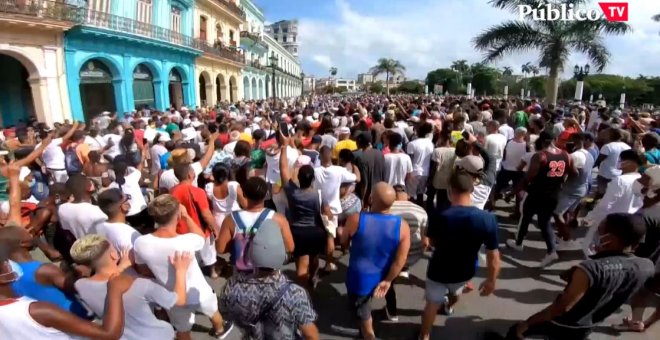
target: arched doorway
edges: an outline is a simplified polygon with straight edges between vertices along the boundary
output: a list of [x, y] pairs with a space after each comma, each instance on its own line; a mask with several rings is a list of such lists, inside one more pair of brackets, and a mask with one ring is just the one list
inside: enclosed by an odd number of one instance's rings
[[80, 80], [80, 95], [83, 112], [86, 121], [89, 121], [102, 112], [107, 111], [112, 112], [116, 111], [116, 107], [114, 87], [112, 83], [113, 77], [108, 66], [99, 60], [95, 59], [91, 59], [83, 64], [79, 74]]
[[244, 95], [244, 99], [247, 100], [252, 99], [251, 96], [250, 82], [248, 78], [249, 77], [244, 77], [243, 82]]
[[205, 71], [200, 74], [199, 79], [199, 90], [201, 105], [204, 106], [213, 105], [212, 101], [213, 89], [213, 84], [211, 83], [209, 74]]
[[177, 69], [173, 68], [170, 72], [169, 77], [169, 89], [170, 105], [175, 108], [179, 108], [183, 106], [184, 100], [183, 88], [181, 75]]
[[153, 73], [149, 67], [145, 64], [138, 64], [133, 72], [133, 82], [134, 104], [134, 108], [137, 110], [147, 107], [151, 108], [155, 108], [155, 97]]
[[31, 88], [28, 79], [30, 75], [26, 67], [17, 59], [8, 55], [0, 54], [0, 65], [3, 65], [2, 77], [0, 77], [0, 114], [2, 117], [2, 122], [4, 127], [17, 124], [20, 120], [27, 122], [31, 116], [35, 116], [34, 101]]
[[256, 100], [258, 97], [257, 90], [257, 86], [256, 79], [253, 78], [251, 82], [251, 90], [252, 92], [251, 99]]
[[237, 85], [236, 80], [234, 76], [231, 76], [229, 80], [229, 99], [231, 103], [235, 103], [236, 100], [238, 96], [237, 89]]
[[216, 83], [216, 95], [217, 101], [218, 103], [227, 100], [225, 92], [226, 88], [226, 85], [224, 77], [222, 74], [218, 74], [215, 81]]

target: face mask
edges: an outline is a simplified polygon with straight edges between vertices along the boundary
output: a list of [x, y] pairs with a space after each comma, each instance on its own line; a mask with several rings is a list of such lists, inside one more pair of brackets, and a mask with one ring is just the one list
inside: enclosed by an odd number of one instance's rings
[[634, 195], [638, 196], [642, 196], [644, 195], [643, 191], [644, 187], [639, 181], [635, 181], [632, 186], [632, 191]]
[[608, 234], [601, 235], [597, 237], [594, 241], [594, 247], [596, 251], [600, 251], [603, 247], [610, 243], [611, 242], [604, 239], [609, 236], [609, 232]]

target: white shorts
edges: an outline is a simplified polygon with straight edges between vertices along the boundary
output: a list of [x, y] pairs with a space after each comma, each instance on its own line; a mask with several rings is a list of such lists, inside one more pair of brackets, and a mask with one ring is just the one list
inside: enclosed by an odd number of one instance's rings
[[444, 299], [446, 295], [457, 296], [461, 294], [467, 282], [453, 283], [442, 283], [427, 279], [425, 287], [425, 298], [428, 303], [439, 304], [444, 303]]
[[196, 255], [198, 262], [204, 267], [212, 265], [216, 263], [217, 259], [217, 255], [215, 247], [215, 240], [213, 235], [205, 237], [204, 247], [198, 251]]
[[195, 312], [203, 314], [210, 318], [218, 311], [218, 302], [216, 294], [212, 294], [207, 298], [196, 305], [174, 306], [167, 312], [171, 323], [177, 332], [190, 332], [195, 322]]

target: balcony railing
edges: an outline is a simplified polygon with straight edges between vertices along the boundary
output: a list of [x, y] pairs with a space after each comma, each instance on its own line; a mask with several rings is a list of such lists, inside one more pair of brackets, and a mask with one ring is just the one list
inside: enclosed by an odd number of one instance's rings
[[167, 29], [153, 25], [141, 22], [131, 19], [110, 14], [91, 10], [87, 10], [81, 23], [84, 25], [101, 28], [126, 33], [133, 34], [158, 40], [165, 41], [176, 45], [180, 45], [191, 48], [197, 48], [195, 41], [192, 37]]
[[42, 19], [50, 19], [62, 21], [75, 22], [79, 20], [80, 16], [80, 7], [60, 2], [49, 0], [0, 0], [0, 13], [30, 16], [36, 17]]
[[258, 42], [262, 40], [261, 36], [255, 33], [254, 33], [247, 31], [241, 31], [240, 33], [240, 37], [250, 39], [256, 42]]
[[202, 40], [194, 39], [194, 48], [204, 51], [206, 53], [208, 53], [243, 64], [245, 64], [245, 56], [237, 49], [226, 46], [222, 42], [218, 41], [212, 45]]
[[251, 66], [258, 69], [262, 70], [266, 69], [266, 66], [261, 64], [261, 62], [257, 60], [253, 60], [248, 64]]
[[214, 0], [215, 2], [219, 4], [230, 12], [239, 17], [245, 20], [246, 18], [245, 12], [238, 6], [233, 2], [226, 0]]

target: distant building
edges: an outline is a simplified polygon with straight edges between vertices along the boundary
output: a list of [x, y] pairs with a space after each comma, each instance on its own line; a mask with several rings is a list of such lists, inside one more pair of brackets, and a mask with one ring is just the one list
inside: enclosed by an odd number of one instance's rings
[[316, 84], [317, 80], [314, 76], [305, 76], [303, 82], [303, 92], [307, 93], [312, 92], [314, 92], [316, 88]]
[[264, 27], [264, 31], [271, 36], [291, 54], [297, 58], [299, 45], [298, 38], [298, 20], [283, 20]]
[[351, 79], [335, 78], [326, 78], [322, 79], [316, 79], [316, 87], [324, 87], [345, 88], [349, 92], [353, 92], [357, 90], [356, 81]]
[[358, 74], [357, 81], [357, 82], [359, 85], [363, 85], [371, 83], [374, 81], [374, 77], [373, 74], [367, 73], [360, 73], [362, 74]]

